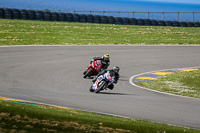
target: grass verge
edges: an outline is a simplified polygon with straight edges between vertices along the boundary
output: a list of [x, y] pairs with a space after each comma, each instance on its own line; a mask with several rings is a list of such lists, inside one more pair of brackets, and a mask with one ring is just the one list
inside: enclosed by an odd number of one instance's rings
[[18, 20], [0, 19], [0, 45], [58, 45], [56, 44], [63, 45], [74, 45], [72, 44], [81, 45], [85, 45], [92, 44], [90, 45], [101, 44], [173, 44], [195, 44], [200, 45], [200, 28], [188, 27], [172, 27], [150, 26], [144, 26], [122, 25], [100, 24], [79, 23], [59, 22], [32, 21], [28, 20]]
[[16, 103], [5, 101], [0, 101], [0, 133], [9, 132], [24, 132], [22, 133], [29, 132], [63, 132], [67, 133], [68, 132], [72, 133], [76, 132], [103, 133], [145, 133], [184, 133], [182, 132], [189, 133], [198, 133], [200, 130], [191, 129], [187, 128], [171, 126], [163, 124], [159, 124], [157, 123], [138, 120], [123, 118], [116, 117], [96, 114], [84, 112], [71, 109], [62, 109], [52, 108], [40, 106], [35, 106], [27, 105]]
[[146, 88], [147, 88], [160, 91], [174, 94], [179, 95], [191, 97], [200, 98], [200, 84], [199, 79], [200, 81], [200, 68], [199, 70], [187, 72], [178, 72], [164, 76], [159, 77], [155, 80], [149, 82], [149, 81], [138, 82], [137, 84]]

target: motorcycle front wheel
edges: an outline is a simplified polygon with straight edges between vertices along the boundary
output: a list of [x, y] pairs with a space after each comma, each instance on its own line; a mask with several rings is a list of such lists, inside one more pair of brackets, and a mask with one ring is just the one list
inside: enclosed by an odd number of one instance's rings
[[92, 70], [90, 69], [91, 70], [87, 71], [83, 77], [84, 78], [89, 77], [91, 74]]
[[92, 85], [89, 90], [90, 92], [94, 92], [94, 89], [92, 87], [94, 86]]
[[99, 93], [102, 89], [103, 91], [104, 86], [105, 88], [106, 82], [103, 82], [95, 91], [95, 93]]

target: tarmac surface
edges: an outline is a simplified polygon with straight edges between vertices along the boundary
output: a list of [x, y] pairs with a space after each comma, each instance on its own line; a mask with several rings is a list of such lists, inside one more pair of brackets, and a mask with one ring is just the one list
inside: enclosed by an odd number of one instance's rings
[[[130, 84], [129, 79], [134, 75], [150, 71], [178, 68], [195, 67], [200, 66], [200, 46], [27, 46], [17, 47], [0, 47], [0, 96], [4, 97], [38, 102], [73, 108], [90, 111], [116, 115], [144, 120], [148, 120], [163, 123], [200, 129], [200, 99], [181, 97], [159, 93], [139, 88]], [[115, 86], [114, 90], [106, 90], [97, 94], [89, 92], [89, 88], [91, 84], [91, 79], [83, 79], [83, 73], [90, 61], [95, 56], [101, 56], [105, 53], [110, 54], [111, 62], [110, 69], [117, 64], [121, 69], [119, 82]]]

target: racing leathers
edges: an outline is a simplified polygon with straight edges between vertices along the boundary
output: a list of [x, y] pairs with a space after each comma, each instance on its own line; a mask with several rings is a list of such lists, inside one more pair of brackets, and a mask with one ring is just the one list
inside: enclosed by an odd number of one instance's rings
[[108, 58], [106, 61], [104, 57], [95, 57], [90, 61], [90, 65], [93, 61], [100, 60], [101, 60], [102, 65], [101, 69], [104, 70], [102, 69], [107, 69], [110, 64], [110, 60]]
[[113, 80], [113, 82], [109, 83], [108, 88], [112, 90], [114, 88], [114, 84], [113, 83], [117, 84], [119, 78], [119, 74], [114, 72], [114, 70], [103, 70], [99, 72], [98, 75], [92, 80], [93, 84], [101, 74], [102, 75], [106, 73], [109, 73], [111, 77]]

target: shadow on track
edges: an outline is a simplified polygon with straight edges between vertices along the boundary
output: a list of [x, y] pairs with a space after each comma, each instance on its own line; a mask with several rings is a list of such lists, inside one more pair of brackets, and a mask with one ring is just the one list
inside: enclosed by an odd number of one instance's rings
[[133, 94], [128, 94], [122, 93], [118, 93], [106, 92], [99, 92], [99, 94], [110, 95], [135, 95]]
[[87, 79], [94, 79], [94, 77], [86, 77], [88, 78], [84, 78]]

